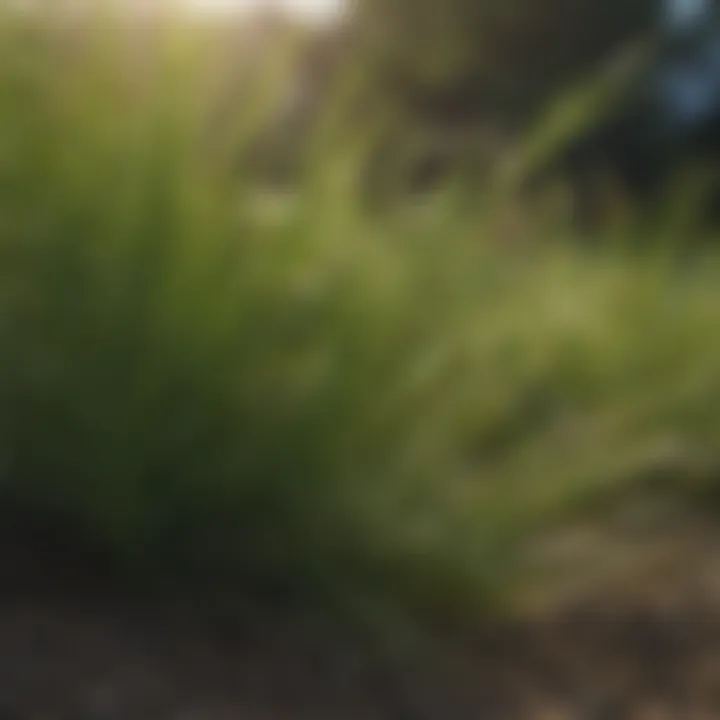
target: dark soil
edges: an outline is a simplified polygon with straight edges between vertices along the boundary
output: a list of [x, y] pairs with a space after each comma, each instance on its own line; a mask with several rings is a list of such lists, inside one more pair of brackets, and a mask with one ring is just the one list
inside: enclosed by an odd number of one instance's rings
[[661, 720], [720, 717], [720, 622], [711, 619], [638, 617], [603, 620], [578, 619], [561, 623], [496, 625], [455, 641], [434, 642], [433, 651], [400, 664], [324, 634], [259, 624], [223, 631], [159, 608], [141, 610], [74, 598], [11, 599], [0, 603], [0, 717], [4, 720], [290, 720], [296, 719], [329, 720], [468, 720], [472, 718], [611, 719]]
[[707, 602], [694, 608], [689, 600], [669, 605], [605, 602], [601, 597], [519, 619], [488, 623], [471, 631], [427, 632], [418, 643], [402, 650], [390, 635], [362, 633], [322, 617], [300, 617], [249, 606], [231, 622], [168, 598], [142, 602], [96, 581], [56, 557], [51, 561], [5, 546], [0, 563], [0, 720], [485, 720], [535, 719], [540, 720], [703, 720], [720, 717], [720, 617]]

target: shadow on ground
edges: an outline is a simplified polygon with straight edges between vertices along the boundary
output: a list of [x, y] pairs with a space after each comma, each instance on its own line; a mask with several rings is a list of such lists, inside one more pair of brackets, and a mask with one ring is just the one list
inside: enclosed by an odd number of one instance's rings
[[668, 606], [642, 602], [641, 592], [630, 602], [604, 602], [602, 593], [520, 619], [483, 624], [471, 631], [429, 631], [412, 651], [390, 652], [390, 645], [322, 617], [292, 618], [249, 606], [231, 622], [192, 609], [188, 603], [166, 599], [142, 602], [110, 589], [102, 590], [81, 572], [5, 543], [0, 563], [0, 720], [514, 720], [623, 720], [702, 719], [720, 717], [720, 617], [706, 597], [702, 609], [689, 597]]

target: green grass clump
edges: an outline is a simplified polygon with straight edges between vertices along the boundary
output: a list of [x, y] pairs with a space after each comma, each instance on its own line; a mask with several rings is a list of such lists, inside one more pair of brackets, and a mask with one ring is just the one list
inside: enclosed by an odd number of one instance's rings
[[269, 219], [256, 212], [258, 199], [247, 179], [230, 176], [225, 160], [208, 151], [205, 79], [187, 27], [166, 28], [146, 46], [128, 48], [120, 25], [93, 25], [81, 44], [60, 42], [65, 35], [6, 17], [0, 32], [0, 289], [1, 497], [58, 513], [119, 555], [133, 571], [181, 570], [291, 591], [362, 589], [449, 611], [472, 607], [511, 588], [518, 563], [535, 532], [599, 502], [618, 498], [661, 466], [673, 466], [672, 485], [683, 496], [696, 491], [697, 470], [711, 488], [720, 431], [720, 297], [714, 269], [720, 259], [708, 251], [702, 269], [682, 269], [659, 255], [639, 259], [617, 250], [588, 255], [543, 237], [543, 229], [525, 228], [538, 241], [521, 251], [491, 243], [489, 218], [456, 212], [441, 199], [418, 214], [368, 218], [359, 210], [346, 154], [336, 150], [318, 159], [288, 210]]

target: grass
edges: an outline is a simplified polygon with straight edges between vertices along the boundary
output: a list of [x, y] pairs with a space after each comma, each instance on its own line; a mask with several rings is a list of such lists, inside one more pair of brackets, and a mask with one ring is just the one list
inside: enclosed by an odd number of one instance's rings
[[186, 27], [161, 35], [138, 76], [122, 35], [112, 23], [96, 27], [76, 54], [31, 26], [32, 47], [9, 15], [2, 27], [0, 77], [0, 384], [2, 415], [0, 497], [59, 514], [116, 554], [133, 574], [172, 572], [237, 582], [249, 590], [280, 592], [287, 601], [304, 593], [364, 593], [447, 614], [473, 612], [514, 592], [523, 555], [538, 531], [615, 502], [667, 466], [673, 468], [667, 490], [684, 500], [714, 492], [720, 439], [720, 298], [717, 251], [705, 250], [697, 267], [680, 266], [670, 252], [631, 253], [618, 245], [590, 254], [549, 227], [525, 225], [526, 243], [517, 248], [498, 243], [494, 218], [439, 201], [418, 215], [371, 217], [360, 212], [341, 152], [320, 156], [290, 209], [271, 222], [253, 212], [255, 197], [248, 182], [228, 174], [226, 160], [207, 150], [208, 103], [202, 69]]

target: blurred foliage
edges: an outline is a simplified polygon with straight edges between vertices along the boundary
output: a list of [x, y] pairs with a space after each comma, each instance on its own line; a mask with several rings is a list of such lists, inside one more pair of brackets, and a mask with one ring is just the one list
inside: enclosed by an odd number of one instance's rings
[[[605, 70], [607, 63], [655, 37], [660, 13], [657, 0], [510, 0], [358, 0], [350, 17], [350, 26], [357, 43], [356, 53], [372, 79], [373, 103], [386, 109], [383, 131], [376, 140], [377, 165], [370, 172], [370, 186], [380, 198], [397, 193], [399, 186], [429, 187], [454, 176], [462, 176], [461, 183], [482, 187], [509, 149], [518, 154], [514, 145], [538, 122], [544, 123], [537, 133], [545, 133], [545, 115], [567, 92], [576, 90]], [[611, 109], [595, 99], [595, 108], [604, 114]], [[572, 131], [578, 135], [594, 121], [589, 116], [585, 125]], [[557, 145], [545, 152], [549, 156], [558, 150]]]
[[89, 20], [83, 43], [65, 43], [70, 26], [35, 25], [7, 13], [0, 24], [0, 448], [0, 506], [19, 504], [56, 513], [117, 555], [131, 571], [228, 577], [250, 590], [278, 588], [286, 602], [305, 591], [400, 598], [404, 606], [432, 607], [447, 614], [470, 611], [512, 589], [519, 563], [537, 532], [625, 497], [660, 469], [673, 468], [665, 489], [685, 501], [717, 494], [720, 432], [718, 253], [707, 248], [695, 264], [679, 264], [673, 244], [685, 240], [681, 225], [643, 257], [624, 246], [631, 228], [591, 255], [576, 246], [571, 228], [556, 219], [524, 213], [509, 193], [462, 203], [452, 189], [395, 213], [365, 213], [358, 188], [365, 142], [343, 129], [356, 107], [341, 102], [315, 127], [289, 203], [282, 207], [245, 162], [231, 169], [233, 152], [249, 157], [283, 76], [271, 62], [241, 93], [218, 125], [218, 48], [183, 22], [154, 26]]
[[506, 120], [525, 116], [571, 83], [577, 82], [613, 54], [655, 27], [659, 12], [657, 0], [504, 0], [359, 0], [355, 18], [393, 90], [405, 95], [421, 110], [441, 117], [471, 115], [504, 116]]

